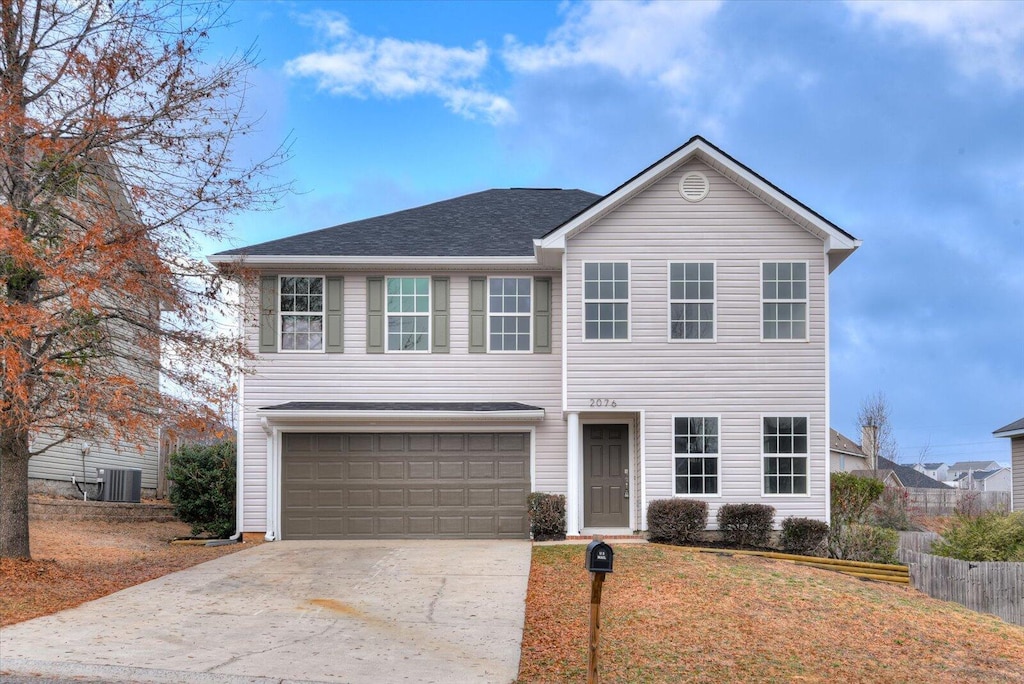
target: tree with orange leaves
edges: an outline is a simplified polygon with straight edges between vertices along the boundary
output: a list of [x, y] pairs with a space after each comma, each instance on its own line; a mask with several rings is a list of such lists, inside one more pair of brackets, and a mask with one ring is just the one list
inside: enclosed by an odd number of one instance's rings
[[269, 180], [269, 173], [284, 156], [281, 147], [257, 162], [239, 162], [231, 156], [238, 137], [254, 132], [254, 121], [244, 116], [245, 78], [254, 65], [251, 52], [204, 64], [201, 49], [224, 18], [215, 5], [169, 0], [0, 0], [0, 489], [0, 556], [28, 558], [28, 464], [31, 457], [67, 439], [127, 439], [177, 415], [204, 416], [216, 411], [230, 391], [222, 379], [236, 371], [246, 352], [237, 336], [211, 330], [210, 319], [227, 313], [221, 275], [192, 258], [202, 237], [217, 238], [230, 212], [270, 206], [285, 188]]

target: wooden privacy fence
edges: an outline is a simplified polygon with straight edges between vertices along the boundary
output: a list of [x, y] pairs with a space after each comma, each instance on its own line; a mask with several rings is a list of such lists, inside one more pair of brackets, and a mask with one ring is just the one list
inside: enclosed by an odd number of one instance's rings
[[898, 554], [901, 561], [909, 565], [911, 585], [934, 598], [956, 602], [970, 609], [995, 615], [1009, 622], [1024, 626], [1024, 563], [992, 562], [968, 562], [900, 548]]
[[944, 489], [908, 488], [908, 504], [918, 513], [929, 515], [953, 515], [961, 499], [969, 499], [969, 506], [977, 512], [993, 510], [1009, 511], [1010, 505], [1010, 492], [998, 491], [975, 491], [950, 488]]
[[930, 553], [933, 544], [941, 538], [939, 534], [932, 532], [899, 532], [899, 543], [898, 548], [901, 550], [907, 550], [925, 553]]

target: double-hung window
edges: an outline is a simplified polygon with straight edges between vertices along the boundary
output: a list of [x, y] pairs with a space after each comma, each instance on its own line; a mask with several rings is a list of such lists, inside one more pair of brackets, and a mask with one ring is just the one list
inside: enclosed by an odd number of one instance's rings
[[674, 430], [673, 438], [675, 495], [719, 495], [719, 419], [715, 417], [682, 417], [678, 416], [673, 418]]
[[430, 352], [430, 277], [402, 277], [387, 277], [386, 282], [386, 324], [387, 352]]
[[764, 262], [762, 266], [762, 339], [767, 340], [807, 340], [807, 264], [803, 262]]
[[531, 332], [532, 316], [533, 282], [531, 277], [490, 277], [488, 281], [488, 336], [489, 352], [532, 352], [532, 337]]
[[808, 494], [808, 419], [804, 417], [773, 417], [763, 417], [763, 461], [764, 495]]
[[324, 311], [324, 281], [323, 277], [281, 276], [279, 280], [280, 311], [280, 350], [285, 351], [319, 351], [323, 349]]
[[584, 276], [584, 340], [629, 340], [629, 264], [625, 262], [591, 262], [583, 264]]
[[714, 320], [715, 298], [715, 264], [710, 262], [669, 263], [670, 337], [674, 340], [711, 340], [715, 338]]

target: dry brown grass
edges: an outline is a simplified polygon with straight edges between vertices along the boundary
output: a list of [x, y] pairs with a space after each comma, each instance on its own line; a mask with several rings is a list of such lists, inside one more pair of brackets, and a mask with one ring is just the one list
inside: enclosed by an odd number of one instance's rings
[[[947, 602], [936, 601], [908, 587], [871, 582], [763, 558], [690, 553], [667, 545], [617, 545], [614, 572], [604, 583], [600, 668], [602, 682], [721, 682], [725, 681], [878, 682], [1024, 682], [1024, 629]], [[583, 546], [535, 546], [528, 595], [519, 682], [585, 681], [590, 579], [583, 566]]]
[[246, 548], [241, 544], [213, 547], [170, 545], [170, 539], [189, 535], [189, 526], [179, 522], [164, 522], [34, 521], [30, 523], [31, 561], [0, 559], [0, 627], [69, 608], [169, 573]]

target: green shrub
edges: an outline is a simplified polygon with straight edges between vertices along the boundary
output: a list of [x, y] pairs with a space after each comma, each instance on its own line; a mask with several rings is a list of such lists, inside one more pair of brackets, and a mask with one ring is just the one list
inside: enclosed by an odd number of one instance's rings
[[815, 556], [824, 555], [827, 551], [826, 543], [829, 532], [829, 525], [823, 521], [807, 518], [789, 517], [784, 520], [781, 527], [781, 547], [784, 552], [793, 554]]
[[872, 507], [870, 517], [872, 521], [876, 526], [895, 530], [906, 531], [914, 528], [910, 515], [909, 492], [905, 489], [886, 486], [882, 494]]
[[973, 518], [958, 515], [943, 535], [942, 539], [933, 544], [931, 554], [969, 561], [981, 562], [988, 561], [1015, 562], [1024, 562], [1024, 510], [1010, 514], [995, 512], [984, 513]]
[[846, 524], [863, 522], [867, 513], [871, 506], [882, 494], [885, 488], [882, 482], [873, 478], [863, 477], [843, 472], [832, 472], [830, 476], [831, 498], [831, 517], [833, 530]]
[[234, 442], [227, 441], [218, 444], [203, 446], [185, 446], [171, 454], [167, 476], [172, 485], [169, 492], [169, 498], [179, 519], [191, 525], [193, 536], [205, 533], [221, 538], [231, 535], [235, 529], [236, 455]]
[[707, 526], [708, 511], [706, 502], [688, 499], [662, 499], [650, 501], [647, 512], [648, 534], [650, 541], [679, 545], [693, 543], [699, 539]]
[[563, 495], [535, 492], [528, 496], [528, 508], [532, 537], [535, 541], [562, 540], [566, 539], [566, 497]]
[[830, 550], [833, 556], [841, 559], [867, 562], [893, 564], [897, 563], [897, 553], [899, 538], [897, 531], [861, 524], [850, 524], [833, 531], [830, 537]]
[[748, 546], [767, 547], [770, 541], [775, 510], [772, 506], [760, 504], [725, 504], [719, 508], [717, 516], [718, 526], [725, 542], [740, 547]]

